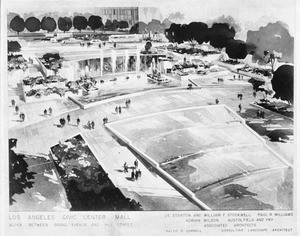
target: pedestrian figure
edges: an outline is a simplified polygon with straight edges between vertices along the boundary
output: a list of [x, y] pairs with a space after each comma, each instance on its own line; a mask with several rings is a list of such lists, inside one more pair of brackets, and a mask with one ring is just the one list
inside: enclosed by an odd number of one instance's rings
[[236, 78], [234, 74], [233, 77], [234, 81]]
[[91, 128], [94, 129], [95, 125], [94, 121], [92, 121], [91, 124]]
[[47, 110], [49, 110], [49, 115], [52, 116], [52, 108], [51, 107]]
[[257, 110], [256, 114], [257, 118], [260, 118], [261, 117], [261, 113], [260, 110]]
[[133, 170], [132, 169], [131, 175], [131, 179], [134, 180], [135, 176], [135, 174]]
[[253, 90], [253, 97], [256, 98], [256, 94], [257, 95], [255, 90], [254, 92]]
[[120, 114], [121, 114], [122, 110], [121, 106], [120, 105], [118, 109]]
[[20, 113], [19, 118], [20, 118], [23, 123], [25, 119], [25, 114], [24, 113]]
[[131, 100], [129, 98], [128, 100], [128, 104], [130, 105], [131, 104]]
[[240, 104], [238, 105], [239, 111], [239, 113], [241, 113], [242, 107], [242, 105]]
[[14, 108], [15, 106], [15, 100], [13, 100], [15, 99], [11, 100], [11, 103]]
[[127, 173], [128, 171], [128, 167], [126, 161], [123, 166], [124, 168], [124, 172]]
[[141, 172], [139, 168], [137, 171], [139, 177], [141, 177]]
[[118, 106], [115, 107], [115, 111], [118, 115]]
[[18, 115], [19, 110], [19, 106], [15, 106], [16, 115], [17, 113]]
[[44, 111], [44, 115], [46, 118], [47, 114], [47, 109], [45, 109]]
[[80, 118], [78, 116], [77, 121], [77, 126], [79, 126], [80, 122]]
[[87, 123], [88, 130], [89, 129], [91, 129], [91, 124], [89, 120]]
[[242, 100], [243, 96], [243, 94], [240, 94], [240, 100]]
[[134, 162], [134, 165], [137, 170], [138, 165], [138, 161], [137, 158]]
[[69, 125], [70, 119], [70, 115], [68, 113], [67, 117], [67, 121]]
[[218, 104], [219, 102], [219, 100], [217, 99], [215, 99], [215, 103]]
[[139, 176], [137, 171], [135, 171], [135, 178], [137, 181]]

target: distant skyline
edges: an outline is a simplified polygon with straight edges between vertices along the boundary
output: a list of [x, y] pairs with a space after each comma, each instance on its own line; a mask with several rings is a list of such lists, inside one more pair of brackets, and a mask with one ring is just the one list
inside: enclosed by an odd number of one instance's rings
[[[136, 6], [141, 8], [144, 7], [158, 7], [163, 19], [167, 18], [172, 13], [177, 11], [184, 14], [185, 18], [181, 23], [188, 23], [192, 21], [201, 21], [206, 22], [222, 15], [231, 16], [244, 27], [255, 27], [252, 29], [257, 29], [256, 24], [263, 23], [269, 20], [273, 22], [280, 20], [287, 24], [290, 32], [294, 36], [295, 32], [296, 0], [211, 0], [207, 1], [201, 0], [153, 0], [149, 1], [127, 0], [126, 1], [120, 0], [101, 1], [97, 0], [84, 1], [74, 0], [73, 1], [69, 0], [60, 1], [52, 0], [47, 1], [43, 0], [36, 1], [30, 0], [23, 0], [19, 1], [13, 0], [9, 0], [7, 4], [7, 11], [10, 12], [27, 13], [39, 11], [52, 12], [56, 11], [59, 12], [71, 12], [75, 11], [84, 13], [87, 8], [96, 7], [113, 7]], [[143, 12], [140, 11], [140, 19], [144, 19]]]

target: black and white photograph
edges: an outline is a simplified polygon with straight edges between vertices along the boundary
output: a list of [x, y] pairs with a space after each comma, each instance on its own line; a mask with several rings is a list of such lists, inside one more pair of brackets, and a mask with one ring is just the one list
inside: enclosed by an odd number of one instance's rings
[[1, 3], [1, 161], [2, 207], [4, 211], [4, 235], [141, 235], [239, 235], [243, 234], [268, 235], [297, 235], [297, 164], [297, 109], [296, 65], [297, 11], [297, 0], [210, 0], [121, 1], [49, 0], [7, 0]]

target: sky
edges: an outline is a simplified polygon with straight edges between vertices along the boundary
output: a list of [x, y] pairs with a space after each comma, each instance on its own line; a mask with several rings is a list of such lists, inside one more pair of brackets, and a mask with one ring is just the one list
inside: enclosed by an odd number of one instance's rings
[[48, 12], [55, 11], [62, 11], [66, 10], [70, 11], [75, 10], [84, 11], [84, 8], [91, 7], [136, 6], [141, 7], [158, 7], [164, 18], [166, 18], [170, 13], [179, 11], [185, 15], [185, 19], [183, 23], [188, 23], [192, 21], [205, 21], [216, 18], [222, 15], [230, 15], [244, 26], [248, 22], [257, 22], [263, 18], [284, 21], [289, 27], [290, 33], [293, 35], [295, 31], [295, 18], [296, 0], [204, 0], [124, 0], [111, 0], [107, 1], [99, 0], [66, 0], [62, 1], [52, 0], [47, 1], [43, 0], [34, 1], [30, 0], [7, 0], [7, 11], [31, 12], [44, 10]]

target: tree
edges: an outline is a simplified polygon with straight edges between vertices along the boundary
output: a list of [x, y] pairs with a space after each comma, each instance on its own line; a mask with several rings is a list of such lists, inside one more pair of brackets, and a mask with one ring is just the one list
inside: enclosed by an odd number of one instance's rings
[[17, 154], [12, 150], [16, 145], [17, 140], [15, 139], [9, 139], [9, 202], [11, 206], [15, 201], [12, 197], [16, 194], [20, 194], [24, 193], [26, 188], [30, 188], [33, 186], [34, 182], [29, 180], [35, 179], [34, 178], [34, 172], [28, 172], [28, 165], [24, 159], [25, 155]]
[[20, 17], [20, 16], [16, 16], [11, 20], [10, 24], [10, 28], [15, 31], [16, 31], [19, 36], [19, 33], [23, 31], [25, 28], [25, 23], [23, 19], [23, 18]]
[[97, 16], [93, 15], [89, 17], [88, 21], [88, 25], [91, 29], [95, 31], [97, 29], [101, 28], [103, 26], [102, 19], [100, 16]]
[[294, 88], [293, 90], [294, 84], [294, 66], [290, 65], [281, 65], [274, 73], [273, 78], [271, 82], [272, 84], [273, 89], [275, 93], [274, 97], [284, 100], [288, 101], [289, 103], [293, 103], [294, 93]]
[[48, 32], [52, 32], [56, 29], [57, 25], [55, 20], [51, 17], [43, 17], [42, 21], [41, 22], [41, 29], [46, 30]]
[[255, 48], [253, 56], [253, 62], [257, 61], [261, 64], [265, 64], [269, 62], [265, 60], [265, 51], [273, 52], [274, 50], [282, 54], [281, 60], [288, 62], [293, 63], [294, 59], [294, 37], [291, 37], [286, 25], [279, 21], [275, 23], [269, 23], [264, 27], [260, 27], [258, 31], [247, 31], [247, 38], [246, 43], [255, 45]]
[[226, 23], [233, 27], [234, 27], [234, 28], [236, 32], [240, 32], [241, 31], [241, 27], [240, 23], [235, 20], [232, 16], [228, 15], [228, 16], [223, 15], [219, 17], [211, 21], [211, 22], [216, 23]]
[[165, 29], [168, 29], [171, 25], [173, 22], [167, 18], [163, 20], [162, 23], [163, 25], [164, 23]]
[[19, 42], [15, 41], [8, 41], [8, 53], [20, 52], [21, 48], [21, 46], [20, 46]]
[[148, 23], [147, 29], [153, 33], [164, 33], [165, 31], [165, 27], [159, 20], [153, 19], [152, 20], [152, 21]]
[[137, 22], [134, 26], [131, 27], [130, 32], [131, 33], [136, 33], [134, 34], [141, 33], [143, 34], [148, 32], [148, 27], [146, 23], [141, 21]]
[[171, 42], [183, 43], [186, 40], [187, 36], [186, 37], [187, 29], [187, 25], [183, 25], [172, 23], [169, 29], [165, 30], [166, 35], [167, 39]]
[[40, 19], [38, 19], [34, 17], [28, 17], [30, 18], [26, 19], [25, 24], [26, 29], [31, 32], [35, 32], [40, 30], [41, 28], [41, 24], [39, 20]]
[[80, 31], [86, 29], [87, 27], [87, 23], [88, 25], [87, 19], [83, 16], [75, 16], [73, 19], [73, 24], [74, 28]]
[[247, 55], [247, 46], [245, 42], [241, 40], [235, 40], [233, 39], [229, 41], [226, 46], [226, 53], [228, 54], [229, 58], [236, 59], [244, 59]]
[[118, 29], [120, 25], [118, 21], [117, 20], [113, 20], [112, 25], [112, 30], [114, 30]]
[[210, 43], [212, 47], [219, 48], [219, 49], [224, 48], [229, 41], [229, 40], [234, 39], [235, 34], [235, 30], [233, 27], [226, 23], [214, 23], [210, 29], [209, 31]]
[[60, 17], [58, 20], [58, 27], [61, 31], [65, 32], [70, 30], [72, 26], [72, 22], [71, 18], [67, 17]]
[[190, 41], [191, 43], [194, 39], [195, 40], [200, 44], [201, 44], [205, 41], [208, 42], [209, 40], [208, 30], [208, 26], [205, 23], [201, 22], [191, 22], [187, 27], [185, 41]]
[[107, 19], [106, 24], [105, 22], [105, 27], [107, 30], [111, 30], [113, 26], [113, 24], [111, 20]]
[[127, 21], [120, 21], [119, 24], [119, 28], [124, 29], [129, 27], [129, 25]]

